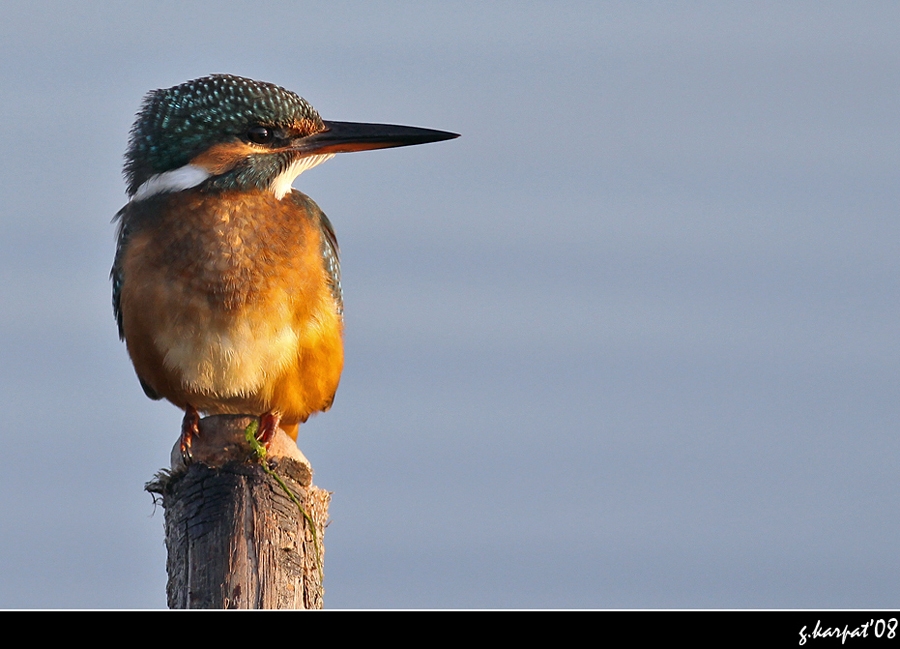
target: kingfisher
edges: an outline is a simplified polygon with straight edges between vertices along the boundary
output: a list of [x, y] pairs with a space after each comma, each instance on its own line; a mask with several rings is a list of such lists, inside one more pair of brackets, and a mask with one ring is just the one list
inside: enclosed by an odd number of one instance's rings
[[166, 399], [183, 411], [181, 454], [189, 461], [192, 438], [199, 433], [199, 415], [242, 414], [260, 417], [258, 438], [267, 445], [279, 426], [296, 441], [299, 424], [332, 405], [343, 367], [343, 302], [337, 241], [330, 220], [309, 197], [291, 187], [298, 175], [340, 153], [423, 144], [459, 137], [455, 133], [404, 126], [325, 121], [305, 99], [277, 85], [219, 73], [147, 94], [131, 131], [123, 168], [129, 201], [118, 213], [117, 249], [111, 273], [114, 316], [142, 388], [150, 399]]

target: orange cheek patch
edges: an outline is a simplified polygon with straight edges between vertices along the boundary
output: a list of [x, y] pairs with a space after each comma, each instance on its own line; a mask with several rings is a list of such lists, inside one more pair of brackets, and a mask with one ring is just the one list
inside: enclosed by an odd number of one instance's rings
[[232, 169], [242, 160], [252, 154], [259, 152], [244, 142], [228, 142], [214, 145], [191, 160], [190, 164], [203, 168], [212, 175], [219, 175]]
[[309, 135], [325, 130], [323, 125], [312, 120], [304, 119], [295, 119], [292, 125], [292, 129], [295, 135], [303, 137]]

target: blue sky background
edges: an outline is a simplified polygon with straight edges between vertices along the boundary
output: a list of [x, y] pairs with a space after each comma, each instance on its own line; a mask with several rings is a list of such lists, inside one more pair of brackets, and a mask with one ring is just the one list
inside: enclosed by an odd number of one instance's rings
[[301, 176], [295, 184], [330, 215], [341, 243], [346, 301], [346, 367], [334, 408], [300, 428], [300, 446], [313, 463], [317, 485], [335, 492], [325, 546], [327, 607], [898, 607], [900, 360], [900, 183], [900, 5], [890, 2], [586, 3], [9, 2], [0, 6], [0, 196], [0, 405], [6, 435], [0, 463], [0, 607], [164, 607], [163, 518], [142, 485], [166, 463], [179, 429], [179, 410], [144, 398], [112, 320], [108, 274], [115, 249], [112, 217], [125, 201], [121, 167], [129, 129], [145, 92], [220, 71], [276, 82], [303, 95], [328, 119], [406, 124], [460, 132], [461, 139], [427, 146], [342, 156]]

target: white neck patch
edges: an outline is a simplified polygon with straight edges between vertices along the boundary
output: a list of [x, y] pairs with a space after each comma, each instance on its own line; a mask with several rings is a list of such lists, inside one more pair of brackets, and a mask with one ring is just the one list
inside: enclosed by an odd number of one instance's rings
[[153, 175], [140, 185], [131, 200], [140, 201], [157, 194], [180, 191], [199, 185], [211, 176], [207, 170], [199, 166], [188, 164], [179, 168], [158, 174]]
[[274, 194], [277, 200], [281, 200], [292, 188], [293, 181], [303, 172], [324, 162], [331, 159], [335, 154], [327, 154], [311, 155], [300, 158], [294, 162], [284, 171], [274, 179], [269, 188]]
[[[141, 184], [133, 196], [132, 201], [141, 201], [158, 194], [180, 191], [195, 187], [214, 175], [199, 165], [188, 164], [179, 168], [165, 172], [153, 175]], [[291, 189], [292, 182], [303, 172], [332, 158], [336, 154], [322, 154], [305, 156], [295, 161], [284, 171], [275, 178], [269, 187], [277, 199], [281, 200]]]

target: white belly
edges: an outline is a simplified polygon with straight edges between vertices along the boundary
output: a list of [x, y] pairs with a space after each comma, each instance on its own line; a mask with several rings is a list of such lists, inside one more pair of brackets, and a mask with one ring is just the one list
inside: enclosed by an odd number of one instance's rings
[[[268, 378], [279, 375], [292, 363], [296, 363], [300, 345], [299, 336], [291, 325], [291, 318], [285, 301], [273, 309], [269, 308], [264, 311], [244, 310], [245, 317], [236, 317], [235, 313], [225, 314], [200, 322], [172, 322], [153, 341], [162, 354], [166, 367], [180, 374], [183, 387], [190, 392], [226, 397], [247, 396], [257, 394]], [[203, 309], [208, 317], [209, 310]]]

